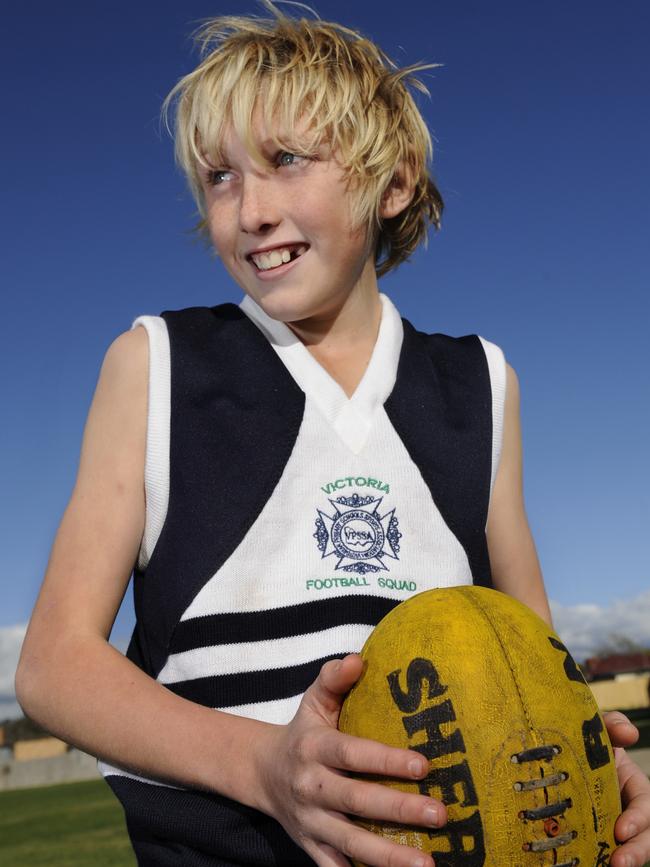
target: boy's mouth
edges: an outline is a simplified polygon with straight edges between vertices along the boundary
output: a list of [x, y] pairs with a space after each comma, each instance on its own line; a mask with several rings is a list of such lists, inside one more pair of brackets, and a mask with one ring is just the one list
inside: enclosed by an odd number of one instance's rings
[[247, 255], [248, 260], [252, 262], [258, 271], [268, 271], [293, 261], [305, 253], [309, 247], [305, 244], [292, 244], [284, 247], [278, 247], [267, 251], [256, 253], [251, 253]]

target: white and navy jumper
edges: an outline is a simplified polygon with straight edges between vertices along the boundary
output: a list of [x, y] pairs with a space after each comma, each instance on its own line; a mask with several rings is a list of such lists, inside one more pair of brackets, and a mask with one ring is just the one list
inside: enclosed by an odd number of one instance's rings
[[[488, 507], [500, 454], [506, 366], [500, 349], [477, 336], [454, 338], [417, 332], [382, 295], [383, 314], [375, 349], [360, 384], [350, 399], [285, 324], [270, 319], [254, 302], [183, 310], [135, 320], [147, 329], [150, 345], [149, 400], [145, 477], [147, 506], [145, 531], [134, 579], [136, 625], [127, 655], [139, 667], [176, 694], [209, 707], [278, 724], [288, 723], [325, 661], [359, 651], [375, 624], [399, 602], [426, 589], [472, 583], [491, 584], [485, 533]], [[171, 786], [101, 763], [106, 779], [124, 806], [129, 831], [140, 867], [242, 865], [294, 867], [314, 864], [273, 819], [222, 796]], [[237, 764], [239, 756], [224, 754], [222, 761]]]

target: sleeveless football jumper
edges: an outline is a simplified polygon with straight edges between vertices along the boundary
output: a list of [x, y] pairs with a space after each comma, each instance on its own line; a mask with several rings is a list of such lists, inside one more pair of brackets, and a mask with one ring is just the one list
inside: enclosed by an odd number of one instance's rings
[[[177, 695], [215, 709], [278, 724], [288, 723], [325, 661], [359, 651], [374, 625], [400, 601], [427, 589], [473, 583], [491, 585], [485, 530], [489, 501], [500, 456], [505, 385], [505, 361], [499, 348], [477, 336], [426, 335], [414, 329], [382, 294], [382, 321], [371, 359], [354, 395], [350, 399], [285, 324], [270, 319], [249, 297], [237, 305], [187, 309], [135, 320], [147, 330], [150, 347], [148, 424], [145, 475], [146, 526], [134, 579], [136, 625], [126, 656]], [[140, 867], [242, 865], [293, 867], [314, 864], [273, 819], [220, 795], [178, 787], [100, 762], [102, 773], [121, 802]], [[224, 755], [224, 761], [237, 764], [237, 755]]]

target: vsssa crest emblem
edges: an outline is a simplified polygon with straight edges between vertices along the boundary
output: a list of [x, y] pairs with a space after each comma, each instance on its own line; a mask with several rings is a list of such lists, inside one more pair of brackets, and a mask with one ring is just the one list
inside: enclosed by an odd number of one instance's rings
[[337, 557], [336, 570], [364, 574], [368, 572], [390, 571], [385, 559], [399, 560], [401, 534], [394, 508], [382, 516], [379, 509], [384, 498], [364, 497], [355, 494], [349, 497], [341, 497], [329, 501], [334, 509], [334, 514], [327, 514], [319, 509], [314, 536], [322, 557]]

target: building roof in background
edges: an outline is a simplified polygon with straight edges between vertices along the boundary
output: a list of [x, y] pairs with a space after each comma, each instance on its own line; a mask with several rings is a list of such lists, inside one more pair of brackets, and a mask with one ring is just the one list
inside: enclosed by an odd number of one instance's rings
[[599, 679], [625, 673], [636, 673], [650, 670], [650, 652], [632, 652], [634, 653], [616, 654], [599, 657], [588, 658], [583, 668], [587, 680]]

